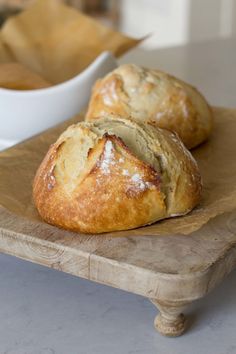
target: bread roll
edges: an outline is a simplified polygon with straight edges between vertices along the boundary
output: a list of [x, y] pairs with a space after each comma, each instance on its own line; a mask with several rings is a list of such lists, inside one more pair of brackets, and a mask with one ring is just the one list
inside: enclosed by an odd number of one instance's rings
[[117, 68], [102, 79], [97, 81], [93, 89], [86, 118], [86, 120], [93, 120], [111, 113], [120, 115], [124, 117], [131, 117], [137, 121], [144, 122], [149, 122], [159, 127], [171, 130], [177, 132], [186, 147], [190, 149], [200, 144], [207, 139], [211, 132], [212, 128], [212, 113], [211, 109], [204, 98], [195, 88], [176, 78], [160, 71], [147, 69], [131, 64], [126, 64]]
[[34, 180], [33, 193], [35, 204], [42, 218], [49, 223], [71, 230], [87, 233], [101, 233], [110, 231], [130, 229], [153, 223], [161, 219], [188, 213], [200, 200], [201, 188], [201, 179], [197, 165], [191, 154], [183, 145], [175, 133], [116, 116], [114, 117], [102, 118], [93, 122], [81, 122], [68, 128], [51, 147], [38, 170]]

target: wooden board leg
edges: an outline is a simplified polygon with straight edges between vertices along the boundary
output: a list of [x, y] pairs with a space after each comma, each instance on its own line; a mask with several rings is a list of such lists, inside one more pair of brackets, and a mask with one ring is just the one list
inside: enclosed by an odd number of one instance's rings
[[154, 325], [158, 332], [166, 336], [174, 337], [182, 335], [186, 328], [186, 319], [182, 312], [188, 305], [189, 303], [184, 302], [178, 303], [162, 302], [158, 300], [154, 299], [149, 300], [159, 309], [160, 313], [156, 317], [154, 321]]

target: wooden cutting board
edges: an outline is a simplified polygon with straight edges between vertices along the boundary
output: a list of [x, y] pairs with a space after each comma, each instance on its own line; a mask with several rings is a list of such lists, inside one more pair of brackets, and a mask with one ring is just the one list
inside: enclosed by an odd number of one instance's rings
[[[138, 235], [136, 230], [112, 235], [81, 235], [65, 231], [49, 225], [39, 220], [34, 220], [23, 217], [0, 206], [0, 251], [27, 260], [94, 281], [115, 287], [148, 297], [161, 311], [155, 320], [155, 327], [163, 334], [171, 336], [181, 335], [186, 327], [186, 322], [182, 312], [193, 300], [203, 297], [217, 285], [236, 265], [236, 211], [227, 212], [211, 219], [208, 223], [189, 235], [177, 234], [158, 236], [155, 232], [155, 228], [150, 228]], [[9, 149], [7, 156], [17, 157], [17, 148]], [[44, 134], [39, 137], [44, 140]], [[6, 156], [2, 153], [0, 159]], [[8, 171], [13, 174], [16, 170]], [[27, 142], [20, 145], [26, 146]], [[236, 115], [235, 111], [230, 111]]]

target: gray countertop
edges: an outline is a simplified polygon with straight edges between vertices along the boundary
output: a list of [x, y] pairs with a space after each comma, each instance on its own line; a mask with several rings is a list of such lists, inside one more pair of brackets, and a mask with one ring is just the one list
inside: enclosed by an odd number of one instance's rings
[[147, 51], [140, 48], [136, 48], [124, 56], [120, 61], [121, 63], [128, 62], [133, 62], [144, 66], [156, 68], [166, 71], [190, 83], [198, 88], [206, 97], [212, 105], [236, 108], [236, 37], [234, 38], [213, 40], [209, 41], [193, 43], [185, 46], [180, 46], [164, 49], [160, 49]]
[[236, 298], [235, 294], [236, 286], [236, 270], [221, 285], [205, 298], [192, 304], [188, 311], [190, 326], [189, 331], [181, 337], [172, 339], [163, 337], [156, 332], [153, 326], [153, 320], [157, 312], [156, 308], [145, 298], [85, 280], [8, 256], [2, 255], [0, 259], [0, 280], [1, 284], [0, 299], [0, 354], [184, 354], [236, 354]]
[[[148, 354], [181, 354], [185, 353], [198, 354], [236, 354], [236, 271], [232, 272], [223, 283], [205, 298], [192, 304], [188, 311], [190, 330], [182, 337], [171, 339], [163, 337], [154, 330], [153, 323], [157, 310], [147, 299], [115, 289], [97, 284], [5, 255], [0, 255], [0, 354]], [[131, 62], [163, 69], [197, 86], [206, 96], [211, 104], [230, 107], [236, 107], [236, 39], [230, 39], [192, 44], [187, 46], [151, 51], [135, 49], [123, 57], [119, 62]]]

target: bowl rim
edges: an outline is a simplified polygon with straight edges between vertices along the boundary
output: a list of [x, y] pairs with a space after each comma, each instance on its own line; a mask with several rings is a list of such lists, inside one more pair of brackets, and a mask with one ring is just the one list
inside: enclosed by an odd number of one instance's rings
[[21, 90], [2, 88], [0, 86], [0, 95], [13, 96], [17, 95], [18, 96], [35, 96], [39, 95], [44, 94], [46, 95], [50, 93], [59, 92], [70, 87], [70, 88], [76, 85], [80, 79], [81, 79], [85, 76], [88, 75], [89, 71], [93, 69], [94, 67], [98, 66], [104, 62], [107, 59], [113, 60], [115, 63], [115, 58], [113, 54], [109, 51], [104, 51], [92, 62], [81, 72], [72, 78], [63, 82], [46, 88], [42, 88], [30, 90]]

